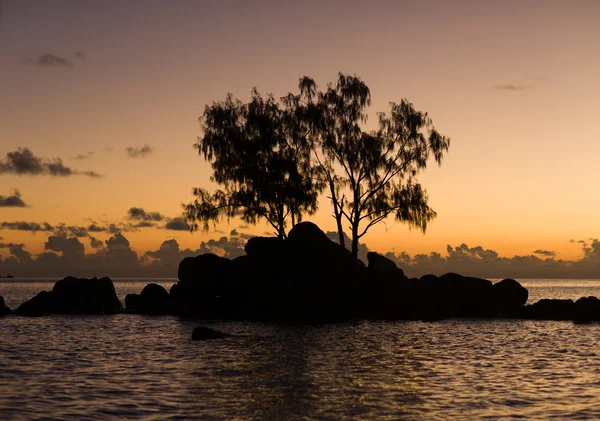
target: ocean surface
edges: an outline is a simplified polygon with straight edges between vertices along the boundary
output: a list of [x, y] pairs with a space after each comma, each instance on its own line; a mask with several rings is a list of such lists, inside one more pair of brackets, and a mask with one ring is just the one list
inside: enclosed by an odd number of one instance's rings
[[[0, 318], [0, 420], [83, 420], [134, 419], [147, 420], [212, 419], [321, 419], [410, 420], [553, 419], [561, 420], [600, 419], [600, 324], [576, 325], [570, 322], [507, 320], [447, 320], [439, 322], [365, 322], [315, 326], [300, 326], [231, 322], [208, 322], [169, 316], [121, 315], [107, 316], [52, 316], [33, 318], [12, 316]], [[522, 280], [533, 303], [541, 298], [573, 298], [592, 295], [600, 296], [600, 280]], [[54, 281], [0, 279], [0, 293], [12, 309], [42, 290], [51, 290]], [[169, 288], [176, 280], [116, 280], [114, 285], [122, 302], [127, 293], [138, 292], [149, 282], [157, 282]], [[200, 324], [236, 335], [228, 339], [200, 342], [190, 341], [192, 329]]]

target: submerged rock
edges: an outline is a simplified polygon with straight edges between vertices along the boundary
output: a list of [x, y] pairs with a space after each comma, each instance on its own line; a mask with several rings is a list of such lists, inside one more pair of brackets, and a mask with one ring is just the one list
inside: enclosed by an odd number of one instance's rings
[[191, 340], [199, 340], [220, 339], [227, 338], [232, 336], [232, 335], [205, 327], [198, 327], [193, 330]]
[[10, 314], [11, 311], [10, 308], [5, 305], [4, 299], [0, 294], [0, 316]]

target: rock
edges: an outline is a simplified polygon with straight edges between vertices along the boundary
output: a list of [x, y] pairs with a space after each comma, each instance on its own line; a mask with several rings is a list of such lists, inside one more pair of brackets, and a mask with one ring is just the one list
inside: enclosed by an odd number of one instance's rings
[[5, 305], [5, 303], [4, 299], [0, 294], [0, 316], [10, 314], [11, 311], [10, 308]]
[[165, 314], [169, 313], [170, 309], [170, 296], [164, 287], [155, 283], [150, 283], [144, 287], [139, 297], [139, 312], [143, 314], [148, 314], [152, 315]]
[[[436, 313], [443, 317], [464, 317], [468, 318], [491, 317], [495, 317], [495, 310], [492, 301], [492, 285], [491, 281], [483, 279], [471, 277], [467, 277], [453, 273], [448, 273], [439, 277], [431, 275], [424, 276], [419, 282], [424, 289], [423, 293], [426, 297], [421, 304], [424, 308], [429, 307], [428, 312]], [[432, 310], [434, 307], [436, 311]]]
[[223, 339], [233, 336], [226, 333], [204, 327], [196, 327], [193, 331], [191, 339], [195, 340]]
[[221, 317], [225, 315], [224, 305], [226, 306], [227, 299], [232, 294], [229, 275], [232, 265], [232, 261], [211, 253], [207, 253], [192, 258], [190, 257], [183, 259], [179, 266], [179, 282], [171, 288], [171, 297], [173, 309], [178, 314], [200, 315], [206, 317]]
[[81, 278], [67, 277], [55, 283], [52, 293], [54, 307], [53, 312], [65, 314], [115, 314], [122, 311], [122, 306], [116, 295], [114, 285], [111, 279], [106, 277], [100, 278]]
[[520, 313], [522, 317], [527, 319], [550, 320], [573, 320], [575, 306], [573, 301], [569, 299], [543, 299], [533, 304], [522, 307]]
[[391, 260], [385, 257], [378, 253], [374, 252], [370, 252], [367, 254], [368, 264], [368, 269], [379, 274], [391, 274], [395, 275], [399, 273], [403, 276], [405, 275], [402, 270], [398, 268], [396, 264]]
[[54, 312], [54, 304], [53, 293], [46, 291], [42, 291], [32, 298], [19, 306], [16, 311], [16, 314], [20, 315], [29, 316], [40, 316]]
[[583, 323], [591, 321], [600, 321], [600, 300], [596, 297], [591, 296], [589, 297], [583, 297], [579, 299], [574, 303], [573, 318], [575, 322], [579, 323]]
[[122, 306], [116, 295], [113, 283], [109, 278], [93, 279], [67, 277], [55, 283], [52, 292], [43, 291], [28, 301], [22, 304], [17, 310], [17, 314], [28, 315], [41, 315], [50, 313], [67, 314], [115, 314], [122, 311]]
[[289, 231], [288, 236], [288, 241], [298, 243], [302, 243], [307, 246], [314, 244], [319, 245], [324, 244], [326, 240], [331, 242], [324, 232], [315, 224], [310, 222], [302, 222], [297, 224]]
[[505, 279], [492, 286], [492, 296], [494, 302], [498, 308], [499, 314], [508, 316], [515, 315], [519, 308], [526, 304], [528, 297], [528, 290], [525, 288], [518, 282], [512, 279]]
[[192, 285], [209, 285], [213, 286], [217, 285], [224, 279], [231, 264], [231, 260], [219, 256], [211, 253], [207, 253], [193, 257], [185, 257], [180, 263], [178, 271], [178, 277], [181, 284]]
[[248, 240], [244, 248], [246, 255], [255, 258], [273, 258], [281, 255], [284, 251], [285, 245], [285, 241], [277, 237], [253, 237]]
[[125, 306], [127, 311], [132, 312], [139, 312], [140, 310], [141, 302], [140, 295], [138, 294], [128, 294], [125, 298]]

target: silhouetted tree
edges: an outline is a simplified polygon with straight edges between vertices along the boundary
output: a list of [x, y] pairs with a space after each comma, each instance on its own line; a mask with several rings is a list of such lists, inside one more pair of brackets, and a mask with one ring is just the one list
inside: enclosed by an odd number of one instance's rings
[[212, 193], [203, 188], [194, 188], [193, 192], [197, 197], [195, 201], [183, 206], [186, 219], [193, 230], [197, 229], [199, 222], [206, 231], [210, 222], [216, 223], [224, 217], [240, 216], [243, 221], [254, 224], [262, 217], [273, 227], [279, 237], [285, 238], [289, 220], [292, 225], [301, 221], [304, 214], [312, 214], [316, 211], [318, 194], [322, 188], [313, 177], [313, 172], [303, 153], [306, 141], [301, 139], [308, 134], [300, 132], [306, 125], [305, 121], [297, 119], [279, 105], [271, 95], [264, 98], [254, 89], [249, 104], [234, 99], [230, 93], [224, 101], [207, 106], [200, 120], [203, 132], [195, 145], [200, 155], [210, 162], [213, 170], [211, 180], [225, 187]]
[[359, 240], [373, 226], [392, 215], [398, 220], [425, 232], [427, 225], [437, 214], [428, 206], [426, 192], [414, 177], [427, 166], [428, 159], [432, 156], [439, 165], [449, 147], [450, 139], [437, 132], [427, 114], [416, 110], [405, 98], [399, 103], [390, 103], [391, 111], [378, 114], [379, 130], [366, 133], [362, 128], [367, 119], [366, 109], [371, 103], [370, 89], [359, 77], [340, 74], [336, 85], [330, 84], [324, 92], [318, 92], [314, 80], [308, 77], [300, 78], [299, 95], [288, 94], [283, 100], [289, 113], [294, 115], [312, 129], [304, 144], [306, 154], [317, 168], [322, 180], [328, 186], [341, 244], [344, 247], [342, 219], [350, 223], [353, 256], [357, 257]]

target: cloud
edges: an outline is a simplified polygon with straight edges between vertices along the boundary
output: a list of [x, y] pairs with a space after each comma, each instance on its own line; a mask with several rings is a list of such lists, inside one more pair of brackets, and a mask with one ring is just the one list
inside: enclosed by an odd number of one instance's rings
[[189, 226], [183, 217], [175, 217], [170, 220], [165, 224], [164, 228], [168, 230], [183, 231], [189, 231], [190, 227]]
[[80, 51], [76, 51], [74, 54], [74, 58], [81, 60], [87, 59], [86, 58], [86, 56], [84, 52]]
[[150, 155], [153, 151], [153, 149], [148, 145], [144, 145], [142, 146], [135, 146], [137, 147], [130, 146], [125, 148], [125, 150], [130, 158], [139, 158], [144, 157]]
[[0, 207], [27, 207], [26, 203], [22, 199], [19, 190], [14, 189], [13, 193], [9, 196], [4, 196], [0, 195]]
[[28, 175], [32, 176], [47, 175], [57, 177], [65, 177], [75, 175], [83, 175], [95, 178], [102, 176], [92, 171], [78, 171], [64, 165], [62, 159], [59, 158], [47, 159], [35, 156], [29, 148], [25, 147], [12, 152], [8, 152], [3, 160], [0, 160], [0, 176], [4, 173], [20, 175]]
[[158, 222], [166, 218], [158, 212], [146, 212], [143, 208], [133, 207], [128, 210], [127, 214], [127, 218], [131, 220], [144, 221], [154, 221]]
[[74, 158], [76, 160], [83, 160], [91, 158], [94, 154], [94, 152], [92, 151], [88, 151], [88, 152], [81, 154], [76, 155]]
[[538, 249], [533, 252], [533, 254], [549, 257], [553, 257], [556, 256], [556, 252], [547, 250], [539, 249]]
[[5, 221], [0, 224], [0, 229], [16, 230], [23, 231], [28, 231], [35, 232], [40, 231], [44, 232], [53, 231], [56, 229], [52, 225], [46, 222], [39, 223], [22, 221], [18, 221], [10, 222]]
[[0, 248], [13, 248], [18, 247], [23, 248], [24, 246], [24, 244], [22, 243], [18, 244], [14, 243], [8, 243], [0, 242]]
[[104, 243], [96, 238], [92, 236], [89, 237], [90, 241], [90, 246], [95, 249], [102, 248], [104, 245]]
[[63, 253], [64, 256], [79, 255], [84, 253], [84, 245], [75, 237], [68, 237], [65, 235], [53, 235], [48, 237], [47, 241], [44, 246], [44, 249]]
[[533, 86], [531, 85], [519, 85], [507, 84], [503, 84], [501, 85], [494, 85], [494, 89], [496, 90], [505, 91], [520, 91], [533, 88]]
[[26, 57], [20, 61], [22, 64], [35, 66], [43, 68], [44, 67], [52, 67], [73, 68], [74, 64], [69, 60], [63, 57], [50, 53], [42, 53], [41, 55], [34, 57]]

